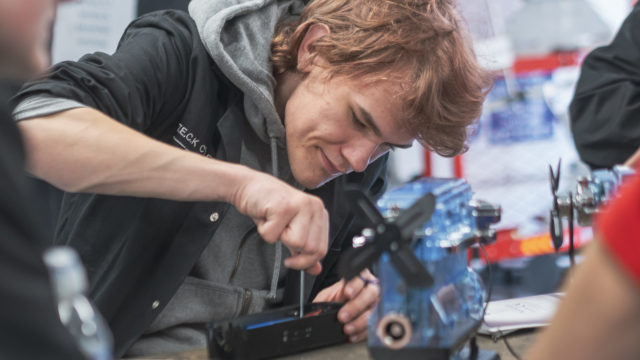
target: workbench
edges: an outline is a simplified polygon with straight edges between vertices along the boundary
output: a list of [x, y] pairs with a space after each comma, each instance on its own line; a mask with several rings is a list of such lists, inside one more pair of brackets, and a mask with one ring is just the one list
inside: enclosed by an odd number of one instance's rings
[[[325, 360], [329, 359], [350, 360], [355, 360], [372, 359], [370, 358], [365, 341], [353, 344], [346, 344], [319, 349], [279, 358], [285, 360]], [[507, 336], [507, 340], [512, 349], [521, 357], [522, 357], [533, 342], [535, 338], [536, 332], [532, 330], [523, 330]], [[483, 349], [496, 351], [500, 356], [501, 360], [512, 360], [517, 359], [510, 352], [502, 339], [495, 342], [488, 336], [478, 335], [477, 340], [478, 346]], [[141, 358], [135, 358], [135, 360], [153, 359], [178, 360], [207, 360], [207, 349], [201, 349], [175, 354], [170, 354], [159, 356], [153, 356]]]

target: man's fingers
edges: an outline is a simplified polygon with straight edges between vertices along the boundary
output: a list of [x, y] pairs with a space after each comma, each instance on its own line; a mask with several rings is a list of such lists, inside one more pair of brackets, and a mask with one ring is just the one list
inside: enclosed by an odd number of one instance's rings
[[328, 248], [329, 221], [328, 214], [321, 199], [291, 187], [279, 180], [263, 174], [254, 173], [255, 181], [248, 181], [241, 189], [233, 202], [240, 212], [250, 216], [257, 225], [258, 234], [268, 243], [274, 243], [280, 240], [291, 252], [293, 256], [285, 260], [285, 266], [292, 268], [305, 270], [312, 274], [317, 275], [321, 269], [320, 260], [326, 255]]
[[353, 298], [359, 294], [366, 285], [365, 281], [360, 277], [354, 277], [354, 278], [350, 280], [347, 284], [345, 288], [345, 294], [349, 299]]
[[373, 284], [377, 285], [378, 281], [376, 277], [372, 275], [368, 269], [364, 269], [359, 275], [360, 276], [355, 277], [348, 282], [345, 288], [345, 294], [348, 298], [352, 298], [358, 295], [361, 290], [369, 284]]
[[308, 254], [312, 254], [314, 250], [306, 243], [313, 242], [308, 238], [314, 235], [308, 229], [313, 226], [313, 222], [311, 218], [298, 216], [298, 217], [292, 220], [282, 233], [280, 239], [294, 255], [299, 253]]
[[360, 292], [351, 300], [346, 303], [338, 312], [338, 319], [343, 323], [347, 323], [353, 320], [365, 312], [369, 310], [378, 302], [380, 291], [378, 285], [372, 284], [362, 288]]
[[306, 209], [295, 216], [290, 222], [288, 226], [284, 229], [280, 238], [287, 247], [294, 253], [299, 253], [312, 255], [315, 254], [320, 259], [326, 255], [328, 247], [328, 226], [329, 222], [328, 217], [328, 213], [324, 207], [319, 207]]
[[284, 265], [289, 268], [300, 270], [304, 270], [312, 275], [317, 275], [322, 271], [322, 267], [318, 259], [314, 256], [300, 254], [298, 255], [294, 255], [284, 260]]
[[322, 266], [320, 262], [316, 262], [312, 267], [306, 269], [307, 272], [312, 275], [318, 275], [320, 274], [322, 270]]
[[280, 237], [287, 224], [286, 219], [278, 218], [274, 218], [272, 219], [264, 220], [260, 220], [256, 221], [258, 233], [266, 242], [274, 244]]
[[373, 310], [374, 309], [370, 309], [365, 312], [352, 321], [348, 323], [344, 326], [343, 330], [349, 337], [350, 342], [357, 342], [363, 340], [365, 337], [366, 339], [368, 320]]

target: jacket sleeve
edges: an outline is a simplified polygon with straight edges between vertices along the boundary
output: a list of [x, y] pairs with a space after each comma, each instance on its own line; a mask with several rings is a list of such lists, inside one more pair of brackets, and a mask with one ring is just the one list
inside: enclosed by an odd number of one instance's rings
[[185, 12], [168, 10], [149, 14], [136, 19], [129, 25], [121, 39], [116, 52], [112, 55], [99, 52], [86, 55], [76, 62], [67, 61], [55, 65], [46, 77], [27, 84], [13, 100], [14, 104], [34, 95], [45, 95], [74, 100], [96, 109], [121, 122], [140, 131], [144, 130], [161, 114], [176, 110], [183, 99], [188, 96], [188, 79], [194, 75], [190, 72], [193, 48], [201, 45], [195, 25]]
[[640, 7], [636, 5], [625, 21], [611, 44], [595, 49], [585, 58], [580, 76], [570, 108], [571, 128], [576, 146], [582, 160], [593, 168], [611, 167], [616, 164], [621, 164], [640, 147]]

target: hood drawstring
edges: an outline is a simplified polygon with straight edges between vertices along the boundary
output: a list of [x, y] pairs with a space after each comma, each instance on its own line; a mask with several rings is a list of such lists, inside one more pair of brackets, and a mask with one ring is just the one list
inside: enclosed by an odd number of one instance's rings
[[[211, 57], [222, 72], [245, 95], [244, 108], [247, 120], [254, 131], [261, 140], [270, 144], [272, 163], [272, 175], [279, 178], [277, 148], [277, 140], [285, 138], [284, 124], [277, 112], [273, 99], [276, 84], [269, 61], [271, 43], [277, 23], [285, 17], [298, 17], [309, 0], [191, 0], [189, 4], [189, 13], [195, 22], [201, 39]], [[266, 299], [277, 301], [277, 287], [282, 264], [283, 250], [281, 241], [276, 241], [275, 258], [270, 290]], [[240, 17], [247, 21], [234, 21]]]
[[[269, 293], [266, 298], [271, 301], [276, 301], [276, 296], [277, 288], [281, 266], [282, 254], [282, 245], [281, 241], [277, 241], [275, 248], [275, 255], [273, 272], [271, 281], [271, 285]], [[276, 137], [270, 136], [271, 157], [272, 161], [272, 175], [278, 178], [278, 167], [277, 146]]]

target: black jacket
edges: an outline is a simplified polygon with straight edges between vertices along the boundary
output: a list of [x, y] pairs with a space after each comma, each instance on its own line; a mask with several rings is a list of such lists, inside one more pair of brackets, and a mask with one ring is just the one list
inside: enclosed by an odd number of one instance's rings
[[[47, 78], [30, 84], [21, 91], [17, 100], [36, 94], [47, 94], [76, 100], [101, 111], [123, 123], [163, 142], [232, 162], [238, 162], [243, 110], [243, 95], [220, 71], [203, 47], [194, 23], [185, 12], [167, 11], [145, 15], [129, 25], [114, 56], [98, 53], [85, 56], [78, 62], [69, 62], [58, 64]], [[210, 222], [210, 215], [216, 211], [222, 218], [230, 205], [225, 203], [201, 202], [180, 202], [156, 199], [85, 194], [64, 194], [56, 236], [56, 242], [70, 244], [78, 249], [89, 273], [92, 296], [114, 332], [117, 356], [122, 355], [135, 339], [140, 336], [171, 298], [197, 260], [221, 222]], [[321, 197], [330, 214], [330, 250], [323, 262], [323, 273], [317, 277], [310, 295], [338, 280], [334, 265], [343, 248], [350, 245], [352, 218], [339, 198], [345, 182], [358, 183], [376, 195], [380, 195], [385, 186], [386, 158], [380, 158], [364, 172], [347, 175], [311, 192]], [[184, 126], [197, 135], [197, 143], [186, 141], [180, 131]], [[286, 298], [295, 299], [296, 281], [288, 281]], [[237, 138], [221, 138], [221, 127], [230, 127]]]
[[594, 50], [584, 60], [580, 77], [570, 108], [571, 129], [577, 149], [582, 160], [592, 168], [609, 168], [614, 165], [624, 163], [640, 146], [640, 5], [636, 5], [621, 27], [612, 43]]

